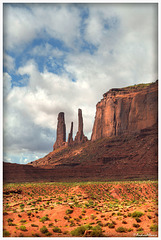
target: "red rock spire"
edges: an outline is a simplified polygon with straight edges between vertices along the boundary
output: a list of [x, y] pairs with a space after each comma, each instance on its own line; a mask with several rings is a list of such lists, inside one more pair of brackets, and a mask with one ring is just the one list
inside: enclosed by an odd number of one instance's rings
[[66, 139], [66, 127], [65, 123], [64, 112], [60, 112], [58, 115], [57, 131], [57, 138], [55, 143], [53, 147], [53, 151], [54, 150], [60, 147], [65, 145]]
[[75, 137], [75, 138], [74, 142], [77, 143], [82, 143], [88, 141], [87, 137], [84, 135], [83, 130], [83, 123], [82, 110], [80, 109], [78, 109], [78, 131]]

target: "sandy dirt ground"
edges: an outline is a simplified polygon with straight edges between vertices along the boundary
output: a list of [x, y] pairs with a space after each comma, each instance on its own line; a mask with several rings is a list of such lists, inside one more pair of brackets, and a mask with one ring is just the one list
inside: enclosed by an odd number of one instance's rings
[[[5, 184], [3, 190], [3, 235], [10, 237], [63, 237], [82, 236], [86, 237], [95, 235], [99, 237], [130, 237], [141, 236], [158, 237], [158, 185], [156, 181], [146, 181], [134, 182], [130, 182], [89, 183], [35, 183], [13, 184]], [[87, 230], [77, 233], [73, 233], [73, 230], [85, 225]], [[99, 227], [96, 231], [92, 231], [95, 227]]]

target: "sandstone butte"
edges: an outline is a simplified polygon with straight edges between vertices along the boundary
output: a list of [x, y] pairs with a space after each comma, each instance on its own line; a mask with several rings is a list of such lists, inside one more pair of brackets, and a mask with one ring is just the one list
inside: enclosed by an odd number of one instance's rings
[[104, 94], [102, 99], [96, 106], [96, 114], [91, 139], [93, 141], [105, 137], [116, 136], [130, 133], [134, 132], [138, 132], [142, 129], [144, 129], [152, 126], [158, 122], [158, 81], [151, 84], [141, 84], [134, 86], [118, 89], [112, 89]]
[[96, 114], [90, 142], [85, 136], [83, 132], [83, 122], [82, 111], [78, 109], [78, 131], [73, 141], [73, 123], [72, 121], [67, 143], [66, 140], [66, 130], [64, 113], [59, 113], [58, 117], [57, 132], [57, 139], [54, 145], [54, 150], [42, 158], [29, 163], [27, 165], [6, 163], [3, 164], [4, 173], [3, 174], [4, 182], [44, 181], [72, 181], [109, 180], [138, 179], [157, 179], [158, 173], [158, 81], [148, 84], [141, 84], [119, 89], [112, 89], [105, 93], [102, 100], [96, 106]]
[[[131, 86], [131, 87], [112, 89], [107, 92], [103, 95], [103, 99], [96, 105], [96, 113], [95, 120], [91, 137], [91, 140], [94, 141], [101, 138], [121, 135], [139, 131], [146, 128], [150, 127], [157, 123], [158, 119], [158, 80], [154, 83], [150, 84], [142, 84]], [[64, 117], [64, 113], [59, 113], [58, 117], [57, 134], [57, 138], [55, 143], [52, 150], [54, 150], [63, 146], [70, 146], [75, 144], [79, 144], [88, 141], [87, 137], [83, 134], [83, 123], [82, 110], [78, 108], [78, 131], [73, 142], [73, 121], [71, 124], [71, 129], [68, 137], [68, 141], [66, 144], [66, 130]]]

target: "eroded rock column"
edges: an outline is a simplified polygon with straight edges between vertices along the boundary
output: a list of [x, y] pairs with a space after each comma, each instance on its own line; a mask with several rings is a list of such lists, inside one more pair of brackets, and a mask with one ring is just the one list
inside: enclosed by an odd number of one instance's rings
[[65, 123], [64, 112], [60, 112], [58, 115], [57, 131], [57, 138], [55, 143], [53, 147], [53, 151], [54, 150], [60, 147], [65, 145], [66, 141], [66, 127]]
[[82, 110], [80, 109], [78, 109], [78, 131], [75, 137], [75, 138], [74, 142], [80, 144], [78, 143], [82, 143], [88, 141], [87, 137], [84, 135], [83, 130], [83, 123]]
[[71, 122], [71, 127], [70, 132], [68, 136], [68, 146], [72, 145], [73, 141], [73, 122]]

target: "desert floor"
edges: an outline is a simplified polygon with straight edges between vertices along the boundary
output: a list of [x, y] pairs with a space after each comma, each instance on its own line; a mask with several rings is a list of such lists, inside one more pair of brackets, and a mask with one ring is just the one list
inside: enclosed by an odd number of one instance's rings
[[3, 190], [3, 236], [14, 237], [82, 237], [80, 236], [89, 237], [126, 237], [145, 236], [154, 237], [158, 236], [158, 181], [125, 181], [123, 182], [90, 182], [68, 183], [33, 183], [5, 184]]

